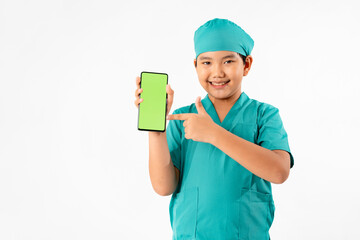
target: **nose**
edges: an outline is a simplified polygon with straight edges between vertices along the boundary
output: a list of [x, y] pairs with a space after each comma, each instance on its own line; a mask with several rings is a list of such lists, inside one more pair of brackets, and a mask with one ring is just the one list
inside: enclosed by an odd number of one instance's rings
[[224, 78], [225, 76], [225, 74], [222, 67], [222, 66], [221, 62], [220, 64], [214, 64], [213, 66], [212, 73], [212, 77], [215, 78]]

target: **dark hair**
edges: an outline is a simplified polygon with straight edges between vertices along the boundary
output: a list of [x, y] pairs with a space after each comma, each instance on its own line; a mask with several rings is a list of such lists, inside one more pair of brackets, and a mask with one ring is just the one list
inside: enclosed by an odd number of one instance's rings
[[245, 66], [246, 61], [246, 57], [248, 57], [243, 55], [239, 53], [238, 54], [240, 57], [240, 59], [241, 57]]
[[[246, 57], [248, 57], [243, 55], [239, 53], [238, 54], [243, 61], [244, 66], [246, 62]], [[195, 67], [197, 67], [197, 60], [196, 58]]]

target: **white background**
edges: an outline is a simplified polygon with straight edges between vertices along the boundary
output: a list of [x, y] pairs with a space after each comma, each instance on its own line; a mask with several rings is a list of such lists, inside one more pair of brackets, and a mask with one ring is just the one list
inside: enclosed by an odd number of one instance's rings
[[198, 82], [194, 66], [193, 33], [200, 25], [215, 17], [230, 19], [244, 28], [256, 40], [253, 52], [254, 62], [250, 74], [244, 78], [242, 88], [250, 97], [278, 107], [289, 136], [290, 147], [295, 158], [295, 165], [288, 180], [284, 184], [272, 186], [276, 206], [275, 219], [270, 232], [273, 240], [331, 239], [360, 239], [359, 224], [360, 206], [359, 169], [359, 84], [360, 28], [359, 5], [357, 1], [129, 1], [0, 1], [0, 239], [170, 239], [172, 235], [168, 211], [170, 197], [160, 197], [152, 190], [148, 169], [148, 144], [147, 133], [137, 131], [137, 110], [134, 105], [135, 78], [143, 70], [169, 73], [169, 82], [175, 91], [174, 109], [192, 103], [196, 97], [206, 95]]

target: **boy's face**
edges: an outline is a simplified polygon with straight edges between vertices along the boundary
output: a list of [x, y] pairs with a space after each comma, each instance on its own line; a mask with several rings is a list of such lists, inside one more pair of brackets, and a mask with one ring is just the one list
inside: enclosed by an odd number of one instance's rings
[[205, 90], [213, 100], [223, 100], [240, 97], [241, 92], [241, 84], [243, 76], [246, 76], [251, 66], [252, 60], [251, 56], [248, 56], [245, 64], [239, 54], [231, 51], [217, 51], [213, 52], [206, 52], [199, 55], [196, 62], [194, 59], [196, 69], [200, 83]]

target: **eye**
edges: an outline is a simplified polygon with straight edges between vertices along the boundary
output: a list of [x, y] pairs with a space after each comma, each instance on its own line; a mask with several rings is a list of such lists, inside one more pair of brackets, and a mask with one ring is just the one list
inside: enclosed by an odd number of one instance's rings
[[204, 62], [201, 64], [208, 65], [211, 63], [209, 62]]
[[229, 60], [225, 62], [225, 64], [228, 63], [234, 62], [232, 61], [234, 60]]

